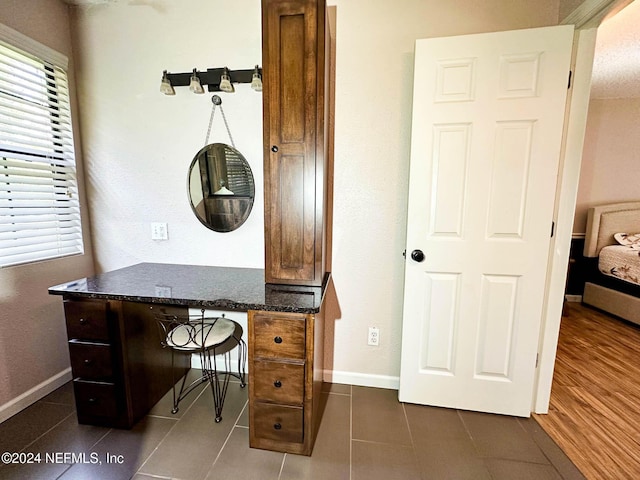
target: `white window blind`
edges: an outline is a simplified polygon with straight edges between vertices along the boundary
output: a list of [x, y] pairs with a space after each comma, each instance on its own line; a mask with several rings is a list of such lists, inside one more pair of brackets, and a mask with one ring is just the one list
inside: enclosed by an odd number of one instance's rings
[[73, 139], [66, 69], [49, 60], [14, 47], [0, 38], [0, 267], [54, 258], [83, 252]]
[[234, 151], [226, 149], [227, 188], [232, 191], [236, 195], [240, 195], [249, 196], [251, 193], [251, 186], [248, 181], [250, 177], [253, 181], [253, 177], [249, 165]]

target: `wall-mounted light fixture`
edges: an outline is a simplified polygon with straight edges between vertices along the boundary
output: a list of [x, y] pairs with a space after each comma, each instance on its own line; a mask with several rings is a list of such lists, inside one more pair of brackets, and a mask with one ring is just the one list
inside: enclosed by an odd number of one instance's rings
[[205, 71], [199, 71], [194, 68], [192, 72], [186, 73], [170, 73], [165, 70], [162, 77], [160, 92], [169, 95], [175, 95], [174, 87], [188, 86], [191, 91], [195, 93], [204, 93], [204, 88], [206, 85], [208, 92], [217, 92], [222, 91], [230, 93], [235, 92], [234, 83], [249, 83], [254, 91], [258, 92], [262, 91], [262, 72], [257, 64], [254, 69], [238, 70], [230, 70], [226, 67], [220, 68], [210, 68]]
[[251, 87], [254, 91], [261, 92], [262, 90], [262, 80], [258, 65], [256, 65], [252, 76]]
[[224, 72], [221, 76], [221, 80], [219, 86], [220, 90], [228, 93], [232, 93], [236, 91], [231, 83], [231, 79], [229, 75], [229, 71], [227, 67], [224, 67]]
[[161, 81], [160, 92], [166, 95], [175, 95], [175, 91], [172, 85], [170, 80], [169, 80], [167, 71], [165, 70], [163, 73], [162, 79]]
[[194, 93], [199, 94], [203, 94], [204, 90], [200, 82], [197, 72], [198, 71], [194, 68], [190, 79], [189, 90]]

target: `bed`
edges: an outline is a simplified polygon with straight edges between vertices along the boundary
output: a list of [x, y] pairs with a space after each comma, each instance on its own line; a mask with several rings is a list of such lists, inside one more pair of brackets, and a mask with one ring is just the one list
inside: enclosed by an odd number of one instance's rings
[[588, 270], [583, 297], [583, 303], [590, 305], [634, 323], [640, 324], [640, 201], [604, 205], [593, 207], [588, 210], [587, 227], [584, 254], [588, 262]]

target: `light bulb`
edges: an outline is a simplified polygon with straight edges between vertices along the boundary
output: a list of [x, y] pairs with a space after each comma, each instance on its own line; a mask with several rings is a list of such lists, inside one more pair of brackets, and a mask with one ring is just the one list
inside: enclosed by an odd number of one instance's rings
[[189, 90], [197, 94], [203, 94], [204, 90], [202, 86], [199, 78], [197, 75], [196, 69], [194, 69], [191, 77], [190, 80]]
[[261, 92], [262, 90], [262, 81], [258, 66], [256, 64], [255, 70], [252, 77], [251, 87], [254, 91]]
[[220, 90], [229, 93], [233, 93], [235, 90], [232, 84], [231, 85], [230, 77], [228, 73], [228, 70], [225, 66], [224, 72], [221, 76], [221, 80], [219, 86]]
[[166, 95], [175, 95], [175, 91], [167, 75], [166, 69], [163, 73], [162, 79], [161, 81], [160, 92]]

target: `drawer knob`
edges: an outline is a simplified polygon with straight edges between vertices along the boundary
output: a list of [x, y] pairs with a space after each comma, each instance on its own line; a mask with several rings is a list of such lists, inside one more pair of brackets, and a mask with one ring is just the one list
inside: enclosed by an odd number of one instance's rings
[[277, 344], [281, 344], [283, 340], [282, 339], [280, 336], [276, 336], [274, 339], [274, 342]]
[[93, 362], [93, 360], [91, 359], [85, 359], [84, 362], [84, 364], [88, 366], [92, 364]]
[[91, 398], [90, 398], [86, 401], [90, 404], [93, 404], [97, 402], [97, 399], [93, 397]]
[[282, 426], [280, 423], [275, 423], [274, 425], [274, 429], [277, 430], [281, 430]]
[[274, 383], [274, 387], [279, 388], [281, 388], [282, 384], [280, 380], [276, 380]]
[[272, 152], [277, 153], [279, 150], [278, 146], [274, 145], [271, 148], [271, 150]]
[[84, 318], [80, 318], [79, 321], [80, 324], [83, 325], [87, 323], [87, 320]]

